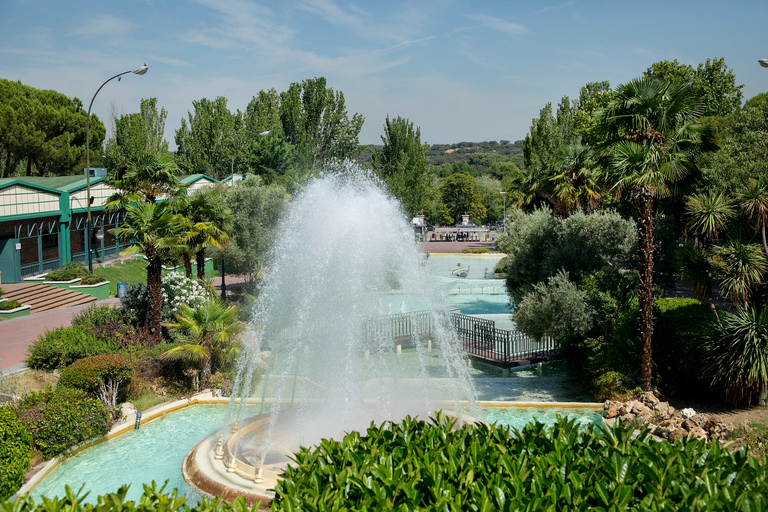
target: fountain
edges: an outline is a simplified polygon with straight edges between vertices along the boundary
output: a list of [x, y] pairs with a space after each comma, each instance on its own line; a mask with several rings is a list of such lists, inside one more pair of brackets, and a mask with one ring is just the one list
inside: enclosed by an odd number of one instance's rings
[[378, 181], [357, 168], [347, 165], [314, 181], [297, 197], [280, 229], [281, 236], [269, 259], [267, 275], [241, 361], [226, 426], [193, 449], [182, 464], [185, 477], [197, 489], [230, 500], [242, 494], [250, 501], [272, 497], [269, 491], [292, 452], [352, 430], [365, 430], [372, 422], [397, 421], [408, 415], [425, 416], [440, 408], [449, 409], [461, 420], [460, 401], [477, 402], [467, 362], [443, 310], [439, 287], [424, 268], [424, 260], [418, 254], [412, 228], [402, 214], [398, 202], [385, 193]]

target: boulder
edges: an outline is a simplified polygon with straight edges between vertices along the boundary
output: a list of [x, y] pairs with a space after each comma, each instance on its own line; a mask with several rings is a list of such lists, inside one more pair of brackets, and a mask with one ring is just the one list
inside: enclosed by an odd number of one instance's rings
[[615, 402], [611, 402], [608, 409], [606, 411], [604, 415], [605, 419], [610, 419], [615, 418], [619, 416], [619, 404], [621, 403]]
[[671, 418], [674, 414], [675, 410], [674, 407], [670, 406], [668, 402], [657, 402], [652, 408], [660, 417], [664, 419]]
[[623, 415], [618, 418], [623, 422], [628, 423], [636, 419], [636, 415], [632, 413], [627, 413]]
[[690, 408], [685, 408], [681, 410], [681, 416], [686, 419], [690, 418], [696, 415], [696, 413], [694, 409]]
[[636, 400], [628, 402], [631, 407], [631, 412], [638, 415], [652, 414], [652, 410], [641, 402]]
[[669, 434], [667, 438], [670, 442], [673, 442], [681, 439], [687, 436], [689, 434], [688, 433], [685, 429], [681, 428], [677, 428], [672, 431]]
[[652, 408], [655, 404], [659, 403], [659, 399], [655, 396], [653, 392], [647, 392], [642, 395], [640, 399], [646, 407]]
[[707, 441], [707, 434], [701, 427], [695, 426], [689, 431], [688, 437], [690, 438], [694, 438], [700, 440]]

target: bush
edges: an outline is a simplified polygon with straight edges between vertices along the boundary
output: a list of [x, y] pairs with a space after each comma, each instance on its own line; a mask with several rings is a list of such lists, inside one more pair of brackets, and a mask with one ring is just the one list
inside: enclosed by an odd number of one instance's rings
[[107, 281], [105, 277], [98, 275], [90, 274], [83, 277], [80, 283], [82, 285], [92, 285], [101, 283]]
[[28, 349], [29, 355], [25, 361], [31, 368], [47, 370], [62, 368], [83, 357], [114, 352], [117, 348], [114, 342], [100, 339], [79, 327], [59, 327], [42, 334]]
[[85, 441], [105, 435], [109, 430], [110, 412], [100, 400], [87, 397], [84, 392], [68, 388], [54, 390], [50, 389], [40, 393], [34, 393], [22, 403], [20, 416], [33, 440], [33, 446], [46, 458], [54, 457]]
[[25, 471], [29, 466], [29, 459], [32, 442], [30, 437], [26, 430], [24, 425], [10, 408], [1, 406], [0, 411], [0, 500], [4, 500], [14, 494], [22, 485]]
[[490, 253], [490, 250], [486, 248], [466, 248], [462, 250], [462, 253], [473, 254], [485, 254]]
[[15, 309], [24, 305], [20, 302], [15, 300], [5, 300], [7, 301], [0, 302], [0, 310], [4, 310], [5, 311], [13, 309]]
[[93, 304], [74, 315], [72, 322], [72, 326], [81, 328], [100, 340], [114, 343], [119, 349], [132, 345], [149, 343], [152, 339], [147, 337], [142, 329], [135, 328], [131, 322], [131, 318], [125, 310], [107, 305], [97, 306]]
[[709, 385], [701, 380], [703, 340], [706, 328], [714, 318], [712, 308], [693, 299], [674, 298], [655, 300], [654, 311], [655, 322], [652, 343], [654, 363], [660, 378], [660, 385], [665, 394], [699, 395], [703, 392], [710, 394]]
[[69, 281], [78, 278], [82, 278], [88, 275], [88, 270], [78, 262], [71, 261], [66, 263], [60, 268], [49, 272], [45, 277], [45, 281]]
[[237, 497], [231, 504], [223, 501], [219, 498], [210, 499], [203, 497], [196, 505], [187, 505], [185, 496], [178, 494], [178, 490], [174, 489], [168, 492], [163, 492], [168, 482], [159, 487], [154, 481], [150, 484], [144, 484], [143, 492], [137, 503], [125, 500], [129, 486], [125, 485], [121, 486], [117, 492], [107, 494], [94, 498], [95, 505], [83, 502], [86, 495], [81, 495], [82, 490], [74, 491], [67, 485], [65, 496], [35, 504], [34, 499], [27, 495], [22, 497], [12, 504], [14, 510], [29, 512], [48, 512], [55, 510], [74, 512], [151, 512], [159, 511], [170, 512], [259, 512], [260, 501], [248, 508], [243, 497]]
[[507, 258], [505, 255], [505, 257], [498, 261], [494, 269], [494, 273], [506, 273], [506, 270]]
[[352, 432], [339, 441], [325, 439], [315, 448], [301, 448], [275, 487], [274, 510], [633, 510], [641, 511], [672, 510], [722, 511], [727, 510], [763, 510], [768, 487], [768, 457], [755, 461], [743, 450], [730, 453], [719, 444], [687, 439], [673, 443], [652, 443], [646, 429], [635, 438], [632, 428], [619, 422], [614, 426], [581, 426], [561, 417], [552, 428], [533, 421], [520, 430], [482, 424], [453, 431], [448, 421], [438, 418], [430, 424], [408, 418], [399, 424], [386, 423], [379, 427], [373, 425], [363, 434]]
[[86, 391], [98, 396], [107, 407], [115, 408], [119, 386], [133, 374], [133, 368], [128, 359], [118, 354], [105, 354], [79, 359], [62, 371], [58, 385]]
[[[162, 295], [162, 322], [175, 322], [175, 314], [179, 312], [180, 304], [186, 304], [193, 308], [208, 299], [208, 295], [204, 288], [194, 279], [188, 279], [183, 274], [171, 273], [163, 276]], [[121, 303], [132, 318], [139, 324], [144, 324], [149, 308], [149, 302], [146, 285], [141, 282], [129, 287], [125, 297], [121, 299]]]

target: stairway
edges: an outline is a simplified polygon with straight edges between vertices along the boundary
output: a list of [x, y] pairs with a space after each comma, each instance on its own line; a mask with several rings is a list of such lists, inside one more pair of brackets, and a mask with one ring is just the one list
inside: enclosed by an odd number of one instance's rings
[[34, 314], [81, 305], [88, 304], [96, 301], [96, 298], [84, 294], [69, 290], [57, 288], [53, 286], [36, 283], [19, 283], [17, 284], [2, 284], [0, 287], [4, 290], [3, 299], [16, 300], [25, 305], [31, 306], [30, 314]]

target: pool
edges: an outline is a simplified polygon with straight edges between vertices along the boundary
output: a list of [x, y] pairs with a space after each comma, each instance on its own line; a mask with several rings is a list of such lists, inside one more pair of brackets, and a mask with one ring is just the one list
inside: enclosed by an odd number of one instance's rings
[[[193, 503], [199, 501], [201, 495], [186, 483], [181, 474], [181, 462], [188, 452], [205, 437], [220, 428], [224, 421], [227, 405], [191, 405], [147, 424], [138, 430], [133, 430], [87, 449], [63, 461], [29, 493], [39, 503], [42, 497], [65, 496], [65, 484], [77, 491], [83, 484], [90, 493], [85, 501], [93, 504], [98, 495], [114, 492], [123, 484], [130, 484], [127, 500], [138, 500], [143, 490], [142, 484], [154, 480], [160, 485], [169, 479], [167, 490], [176, 488]], [[558, 414], [574, 417], [581, 423], [596, 423], [602, 420], [598, 410], [585, 408], [508, 407], [481, 407], [482, 413], [486, 421], [520, 428], [534, 418], [546, 424], [553, 424]]]

